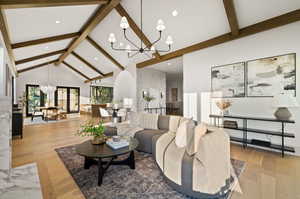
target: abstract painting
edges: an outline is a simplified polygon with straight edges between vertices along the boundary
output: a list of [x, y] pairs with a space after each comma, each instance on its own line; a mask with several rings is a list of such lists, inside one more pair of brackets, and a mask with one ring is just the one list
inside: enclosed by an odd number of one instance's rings
[[247, 83], [247, 96], [252, 97], [271, 97], [275, 95], [282, 94], [287, 94], [295, 96], [296, 94], [296, 54], [289, 54], [267, 58], [260, 59], [247, 62], [247, 74], [248, 78]]
[[221, 97], [225, 98], [236, 97], [245, 97], [245, 62], [240, 62], [242, 63], [238, 63], [221, 66], [212, 67], [211, 74], [211, 83], [212, 97]]

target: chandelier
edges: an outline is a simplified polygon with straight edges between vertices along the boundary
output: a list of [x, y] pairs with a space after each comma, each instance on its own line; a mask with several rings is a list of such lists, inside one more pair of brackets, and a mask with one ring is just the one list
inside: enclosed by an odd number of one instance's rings
[[[47, 84], [43, 85], [40, 86], [40, 90], [45, 94], [49, 95], [49, 96], [56, 91], [56, 87], [50, 84], [50, 65], [48, 62], [48, 79]], [[50, 98], [49, 99], [50, 101]]]
[[[127, 36], [126, 31], [129, 27], [128, 19], [124, 16], [123, 16], [120, 23], [120, 27], [123, 29], [123, 33], [125, 40], [129, 42], [133, 47], [133, 49], [129, 44], [124, 48], [116, 48], [114, 45], [117, 41], [114, 33], [110, 33], [108, 40], [110, 42], [112, 50], [121, 51], [127, 52], [129, 58], [133, 57], [138, 54], [144, 54], [149, 57], [152, 58], [148, 53], [149, 52], [153, 54], [153, 53], [158, 52], [169, 52], [171, 49], [171, 45], [173, 44], [173, 40], [171, 36], [167, 36], [166, 42], [165, 42], [168, 46], [167, 50], [157, 49], [156, 50], [155, 45], [160, 41], [162, 37], [162, 33], [166, 28], [164, 24], [163, 20], [160, 19], [158, 20], [156, 28], [159, 34], [159, 35], [158, 39], [153, 42], [149, 45], [147, 45], [143, 46], [143, 42], [141, 38], [140, 40], [140, 44], [137, 44], [130, 40]], [[143, 0], [141, 0], [140, 15], [140, 27], [142, 34], [143, 32]], [[122, 45], [124, 44], [120, 43], [120, 47], [124, 46]]]

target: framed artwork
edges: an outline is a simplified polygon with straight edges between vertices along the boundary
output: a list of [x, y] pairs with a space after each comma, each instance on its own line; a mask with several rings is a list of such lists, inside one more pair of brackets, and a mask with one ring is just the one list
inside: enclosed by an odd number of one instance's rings
[[245, 63], [243, 62], [239, 62], [241, 63], [236, 63], [227, 65], [219, 66], [212, 67], [211, 72], [211, 85], [212, 97], [234, 98], [237, 97], [245, 97]]
[[287, 94], [291, 95], [296, 96], [296, 55], [294, 52], [293, 54], [289, 54], [260, 59], [249, 61], [247, 63], [247, 97], [272, 97], [279, 94]]

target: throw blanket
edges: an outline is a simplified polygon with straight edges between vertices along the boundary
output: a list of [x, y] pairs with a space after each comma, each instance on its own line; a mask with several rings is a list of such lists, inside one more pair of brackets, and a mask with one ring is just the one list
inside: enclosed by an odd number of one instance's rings
[[144, 130], [143, 128], [136, 126], [137, 127], [133, 127], [128, 123], [119, 123], [121, 124], [117, 124], [117, 134], [120, 136], [127, 136], [134, 137], [137, 132]]

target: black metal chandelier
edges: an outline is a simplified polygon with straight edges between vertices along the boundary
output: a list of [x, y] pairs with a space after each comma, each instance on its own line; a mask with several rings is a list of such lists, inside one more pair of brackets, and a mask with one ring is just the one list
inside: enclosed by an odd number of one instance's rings
[[[168, 36], [166, 40], [166, 44], [168, 45], [168, 49], [166, 50], [156, 49], [155, 46], [161, 39], [162, 37], [162, 33], [166, 28], [164, 24], [163, 20], [160, 19], [158, 20], [156, 28], [159, 33], [159, 35], [158, 39], [153, 42], [149, 45], [143, 45], [143, 42], [141, 38], [140, 40], [140, 44], [137, 44], [130, 40], [127, 36], [126, 31], [129, 27], [128, 19], [124, 16], [123, 16], [120, 23], [120, 26], [123, 30], [123, 32], [125, 40], [129, 42], [133, 47], [133, 49], [129, 44], [124, 48], [123, 49], [121, 44], [120, 47], [122, 48], [118, 48], [114, 47], [114, 45], [117, 41], [114, 33], [110, 33], [108, 40], [110, 42], [111, 46], [112, 49], [118, 51], [123, 51], [127, 52], [129, 58], [133, 57], [138, 54], [144, 54], [150, 58], [153, 58], [147, 53], [149, 52], [153, 53], [158, 52], [169, 52], [171, 49], [171, 45], [173, 44], [173, 40], [171, 36]], [[140, 16], [141, 22], [140, 27], [142, 34], [143, 32], [143, 0], [141, 0]]]

